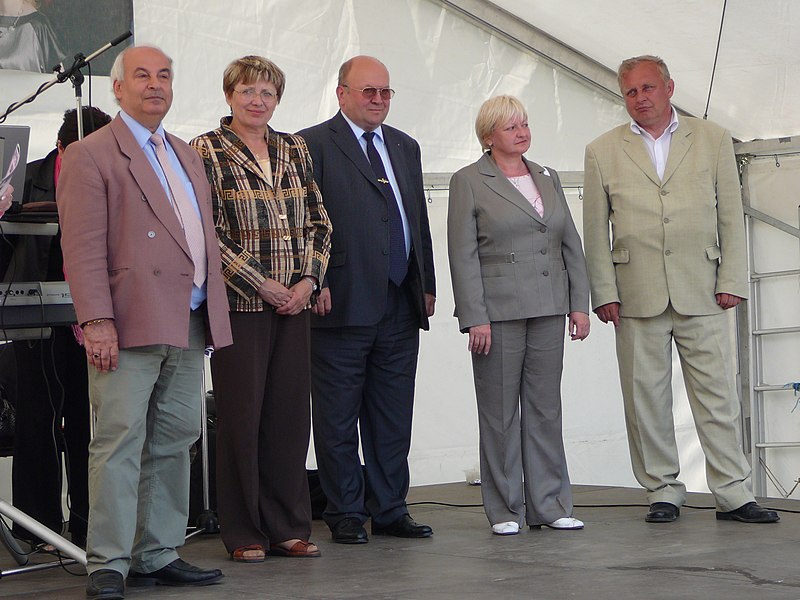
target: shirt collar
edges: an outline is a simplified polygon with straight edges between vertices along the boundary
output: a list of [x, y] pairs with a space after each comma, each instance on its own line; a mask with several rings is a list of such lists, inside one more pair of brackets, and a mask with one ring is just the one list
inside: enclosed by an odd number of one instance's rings
[[[366, 131], [362, 128], [357, 125], [350, 119], [346, 116], [344, 112], [341, 113], [343, 117], [349, 125], [357, 139], [360, 140]], [[378, 139], [379, 138], [383, 143], [382, 127], [381, 125], [373, 131]]]
[[[671, 115], [672, 114], [670, 122], [665, 131], [671, 134], [675, 132], [679, 124], [677, 112], [675, 110], [673, 106], [672, 109]], [[651, 135], [647, 131], [640, 127], [635, 120], [631, 119], [630, 127], [633, 133], [640, 135], [645, 135], [653, 139]]]
[[130, 130], [140, 147], [143, 148], [147, 145], [153, 133], [157, 133], [166, 141], [166, 136], [163, 126], [160, 122], [156, 132], [152, 132], [137, 121], [123, 110], [119, 110], [119, 114]]

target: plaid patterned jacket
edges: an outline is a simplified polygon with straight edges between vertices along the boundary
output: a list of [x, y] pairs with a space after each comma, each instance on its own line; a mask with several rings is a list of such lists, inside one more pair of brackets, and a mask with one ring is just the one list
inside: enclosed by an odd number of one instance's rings
[[191, 143], [201, 156], [212, 190], [213, 215], [221, 252], [223, 274], [226, 282], [231, 311], [254, 312], [271, 308], [258, 295], [258, 289], [267, 278], [272, 278], [289, 288], [305, 276], [314, 276], [321, 284], [328, 264], [332, 227], [312, 173], [312, 161], [305, 142], [301, 137], [268, 129], [267, 141], [274, 186], [266, 180], [252, 153], [230, 127], [231, 117], [223, 117], [220, 128], [195, 138]]

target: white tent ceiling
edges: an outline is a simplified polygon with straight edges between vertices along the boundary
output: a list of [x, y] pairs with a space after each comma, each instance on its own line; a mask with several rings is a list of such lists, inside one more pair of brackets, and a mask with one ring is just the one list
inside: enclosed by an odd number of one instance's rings
[[[583, 54], [614, 70], [622, 59], [641, 54], [657, 54], [666, 60], [676, 84], [675, 103], [692, 114], [702, 117], [705, 108], [724, 0], [497, 0], [493, 3]], [[742, 140], [775, 138], [800, 133], [800, 3], [796, 0], [728, 0], [709, 114], [709, 118], [730, 129], [733, 135]]]

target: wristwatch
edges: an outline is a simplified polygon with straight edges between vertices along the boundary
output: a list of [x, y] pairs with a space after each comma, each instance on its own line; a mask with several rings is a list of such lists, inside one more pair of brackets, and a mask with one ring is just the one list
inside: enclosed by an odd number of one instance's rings
[[312, 276], [304, 276], [303, 279], [309, 280], [312, 284], [312, 291], [311, 295], [309, 299], [311, 306], [315, 306], [318, 298], [320, 289], [316, 279]]

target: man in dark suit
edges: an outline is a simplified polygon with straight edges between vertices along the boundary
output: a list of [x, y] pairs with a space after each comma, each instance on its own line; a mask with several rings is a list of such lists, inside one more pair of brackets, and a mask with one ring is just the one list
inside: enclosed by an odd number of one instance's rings
[[[299, 132], [306, 140], [314, 161], [314, 173], [333, 225], [331, 258], [312, 322], [312, 392], [314, 437], [321, 484], [328, 500], [324, 516], [335, 542], [348, 544], [365, 543], [369, 540], [363, 524], [371, 516], [373, 534], [415, 538], [431, 537], [432, 529], [411, 520], [405, 500], [409, 485], [408, 455], [410, 444], [416, 367], [419, 347], [419, 328], [426, 329], [435, 304], [435, 283], [431, 237], [423, 189], [420, 149], [416, 141], [397, 129], [384, 125], [393, 93], [386, 67], [374, 57], [358, 56], [341, 65], [336, 92], [341, 110], [330, 120]], [[365, 480], [358, 454], [358, 427], [367, 474]]]
[[129, 585], [207, 585], [222, 578], [220, 570], [195, 567], [179, 559], [176, 549], [183, 544], [188, 514], [190, 445], [199, 437], [203, 350], [207, 343], [219, 347], [231, 344], [227, 301], [211, 209], [210, 187], [199, 155], [181, 140], [165, 132], [161, 123], [172, 102], [172, 61], [156, 47], [131, 47], [120, 53], [111, 72], [112, 86], [121, 111], [111, 124], [66, 149], [57, 193], [65, 268], [88, 359], [90, 399], [96, 415], [95, 434], [90, 446], [89, 517], [87, 544], [87, 598], [123, 599], [125, 574]]

